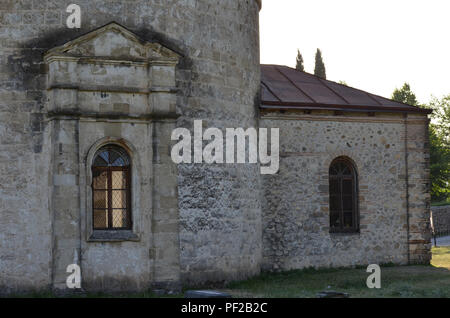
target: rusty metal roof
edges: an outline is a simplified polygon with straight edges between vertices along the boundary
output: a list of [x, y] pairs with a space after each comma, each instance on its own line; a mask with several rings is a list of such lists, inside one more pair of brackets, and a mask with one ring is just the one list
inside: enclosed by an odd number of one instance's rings
[[285, 66], [275, 65], [262, 65], [261, 84], [261, 93], [262, 97], [261, 108], [268, 109], [303, 109], [307, 110], [314, 109], [345, 111], [382, 112], [398, 112], [431, 113], [431, 110], [425, 109], [410, 105], [398, 102], [338, 83], [322, 79], [314, 75]]

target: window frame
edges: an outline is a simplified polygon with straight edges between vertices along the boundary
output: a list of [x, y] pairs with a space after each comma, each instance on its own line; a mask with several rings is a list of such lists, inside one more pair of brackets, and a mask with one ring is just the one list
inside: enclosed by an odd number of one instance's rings
[[[360, 233], [359, 197], [358, 173], [355, 165], [351, 159], [344, 157], [338, 157], [332, 161], [329, 167], [328, 175], [329, 183], [329, 232], [337, 234], [341, 233], [344, 234]], [[344, 199], [343, 182], [352, 180], [352, 219], [353, 227], [344, 227]], [[332, 210], [331, 202], [333, 194], [331, 191], [331, 184], [333, 179], [339, 181], [339, 197], [340, 209], [338, 210], [340, 222], [340, 226], [338, 227], [332, 226], [332, 219], [331, 221], [332, 213], [337, 210]], [[335, 176], [331, 174], [331, 170], [335, 164], [344, 163], [351, 172], [351, 176], [343, 175], [339, 175]]]
[[[127, 150], [120, 145], [114, 144], [105, 144], [96, 151], [92, 160], [91, 169], [91, 191], [92, 199], [91, 197], [92, 231], [95, 232], [99, 232], [106, 231], [110, 232], [117, 231], [133, 231], [132, 203], [131, 205], [132, 197], [132, 169], [131, 158]], [[119, 189], [113, 189], [112, 184], [112, 171], [121, 171], [126, 172], [126, 189], [120, 189], [122, 191], [126, 191], [126, 211], [127, 227], [112, 227], [113, 209], [111, 204], [112, 200], [112, 192]], [[108, 147], [119, 148], [126, 154], [128, 161], [128, 165], [124, 166], [95, 166], [94, 163], [97, 157], [103, 151], [107, 150]], [[105, 228], [96, 228], [94, 219], [95, 215], [95, 210], [107, 210], [108, 223], [109, 227]], [[95, 171], [107, 171], [107, 189], [95, 189], [94, 184], [94, 179]], [[107, 199], [108, 205], [105, 209], [95, 209], [95, 192], [100, 190], [107, 191], [108, 201]]]

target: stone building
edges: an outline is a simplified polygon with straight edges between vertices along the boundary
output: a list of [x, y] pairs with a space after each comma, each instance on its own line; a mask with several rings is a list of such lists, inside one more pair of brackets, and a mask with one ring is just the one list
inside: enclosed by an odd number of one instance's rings
[[[308, 267], [348, 266], [372, 263], [428, 263], [430, 258], [427, 112], [284, 67], [259, 65], [259, 16], [261, 2], [253, 0], [126, 0], [120, 1], [78, 0], [82, 13], [81, 29], [68, 29], [66, 8], [73, 1], [47, 0], [0, 0], [0, 293], [46, 289], [66, 289], [67, 265], [80, 265], [83, 289], [92, 291], [141, 290], [244, 279], [266, 270], [284, 270]], [[274, 127], [280, 130], [280, 168], [278, 174], [262, 176], [258, 164], [175, 164], [170, 157], [172, 130], [177, 127], [192, 128], [196, 119], [203, 120], [204, 127]]]
[[[263, 177], [263, 267], [283, 269], [323, 266], [344, 266], [375, 263], [382, 264], [428, 263], [430, 259], [430, 233], [429, 226], [430, 204], [429, 186], [428, 111], [393, 101], [282, 66], [264, 65], [262, 69], [262, 94], [260, 126], [280, 127], [280, 169], [278, 175]], [[334, 168], [347, 170], [342, 175]]]

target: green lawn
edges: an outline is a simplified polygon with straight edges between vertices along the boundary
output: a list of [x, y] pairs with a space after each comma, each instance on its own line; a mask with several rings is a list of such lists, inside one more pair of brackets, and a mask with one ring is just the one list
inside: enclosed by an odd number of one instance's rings
[[433, 250], [433, 255], [432, 264], [435, 268], [436, 267], [446, 268], [450, 270], [450, 247], [434, 247]]
[[366, 280], [370, 273], [366, 273], [366, 268], [348, 269], [331, 269], [315, 270], [311, 269], [272, 274], [264, 274], [256, 278], [241, 282], [230, 284], [226, 290], [236, 297], [316, 297], [317, 292], [331, 290], [348, 293], [353, 297], [450, 297], [450, 247], [439, 247], [433, 249], [433, 255], [432, 266], [392, 266], [382, 267], [381, 284], [381, 289], [367, 289]]
[[438, 202], [434, 202], [433, 201], [432, 206], [445, 206], [450, 205], [450, 198], [448, 199], [447, 199], [443, 201]]
[[[264, 297], [268, 298], [287, 297], [291, 298], [302, 297], [311, 297], [315, 298], [318, 292], [330, 290], [348, 293], [352, 297], [450, 297], [450, 247], [438, 247], [433, 249], [432, 266], [382, 266], [381, 283], [381, 289], [367, 289], [366, 280], [370, 273], [366, 273], [366, 268], [344, 269], [327, 269], [317, 270], [311, 269], [299, 270], [282, 273], [267, 273], [248, 280], [229, 284], [223, 291], [230, 293], [233, 297]], [[95, 294], [80, 295], [72, 297], [135, 297], [152, 298], [158, 296], [149, 292], [147, 293], [117, 295]], [[14, 297], [55, 297], [52, 292], [23, 295], [10, 295]], [[172, 295], [167, 297], [183, 297], [183, 295]]]

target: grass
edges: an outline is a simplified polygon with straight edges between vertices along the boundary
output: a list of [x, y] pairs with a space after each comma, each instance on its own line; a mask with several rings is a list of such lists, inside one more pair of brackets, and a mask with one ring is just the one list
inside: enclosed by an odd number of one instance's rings
[[432, 266], [440, 268], [446, 268], [450, 270], [450, 247], [434, 247], [433, 249], [433, 253]]
[[445, 206], [450, 205], [450, 198], [447, 199], [443, 201], [438, 202], [434, 202], [430, 205], [435, 206]]
[[[322, 291], [331, 290], [348, 293], [352, 297], [366, 298], [379, 297], [430, 297], [434, 298], [443, 297], [450, 298], [450, 247], [434, 247], [431, 266], [394, 266], [389, 264], [382, 266], [381, 283], [381, 289], [369, 289], [366, 285], [366, 280], [370, 273], [366, 273], [366, 267], [339, 269], [310, 269], [298, 270], [280, 273], [265, 273], [257, 277], [244, 281], [229, 284], [223, 291], [230, 293], [234, 297], [263, 298], [273, 298], [286, 297], [290, 298], [311, 297], [315, 298], [317, 294]], [[117, 294], [113, 295], [100, 293], [94, 294], [74, 295], [69, 297], [105, 298], [116, 297], [151, 298], [160, 297], [150, 292], [136, 294]], [[13, 297], [51, 298], [56, 296], [50, 292], [38, 292], [27, 295], [9, 295]], [[165, 298], [183, 297], [183, 295], [169, 295]]]
[[366, 279], [371, 274], [366, 272], [365, 268], [345, 269], [323, 269], [319, 270], [311, 269], [299, 270], [282, 273], [267, 273], [249, 280], [230, 284], [226, 290], [236, 297], [266, 297], [270, 298], [285, 297], [316, 297], [317, 293], [326, 290], [331, 290], [348, 293], [353, 297], [450, 297], [450, 247], [433, 248], [433, 255], [432, 266], [382, 266], [381, 289], [369, 289], [366, 285]]
[[181, 294], [177, 294], [160, 296], [150, 291], [138, 293], [117, 293], [113, 294], [103, 293], [85, 293], [62, 295], [58, 295], [50, 291], [37, 291], [32, 293], [20, 294], [11, 294], [6, 297], [9, 298], [38, 298], [42, 299], [49, 298], [146, 298], [144, 299], [153, 298], [181, 298], [184, 296]]

